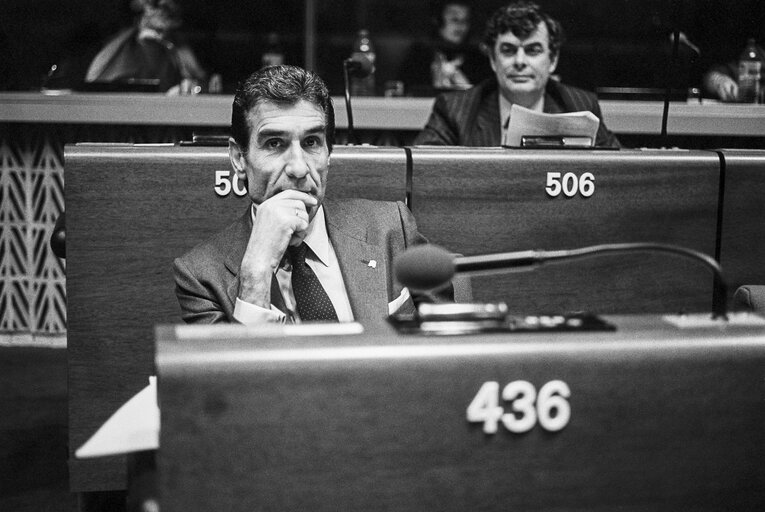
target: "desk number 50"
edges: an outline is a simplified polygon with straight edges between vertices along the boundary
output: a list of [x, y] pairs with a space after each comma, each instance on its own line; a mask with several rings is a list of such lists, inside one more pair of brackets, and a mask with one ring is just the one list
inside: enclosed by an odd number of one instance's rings
[[499, 383], [494, 381], [484, 382], [467, 409], [467, 420], [472, 423], [483, 423], [483, 431], [487, 434], [496, 434], [499, 420], [509, 432], [523, 433], [532, 429], [538, 421], [542, 428], [552, 432], [562, 430], [568, 423], [571, 414], [570, 405], [567, 399], [570, 395], [570, 390], [567, 384], [560, 380], [553, 380], [543, 385], [537, 394], [535, 387], [527, 381], [519, 380], [508, 383], [502, 391], [502, 399], [511, 404], [511, 412], [505, 413], [503, 408], [499, 404]]
[[589, 197], [593, 195], [595, 189], [594, 178], [593, 174], [589, 172], [584, 173], [580, 176], [570, 172], [561, 175], [561, 172], [547, 172], [547, 178], [545, 190], [550, 197], [558, 197], [562, 191], [566, 197], [573, 197], [578, 193], [584, 197]]
[[217, 195], [223, 197], [229, 195], [232, 191], [237, 196], [241, 197], [247, 195], [247, 190], [243, 183], [239, 180], [237, 175], [235, 172], [228, 170], [215, 170], [215, 182], [214, 189]]

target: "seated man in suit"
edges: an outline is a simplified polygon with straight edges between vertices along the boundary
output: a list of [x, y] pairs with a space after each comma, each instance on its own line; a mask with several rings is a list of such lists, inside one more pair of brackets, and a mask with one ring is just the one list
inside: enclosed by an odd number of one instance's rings
[[316, 74], [293, 66], [271, 66], [253, 73], [237, 90], [232, 107], [232, 125], [229, 152], [232, 168], [247, 188], [252, 204], [235, 223], [174, 261], [176, 292], [185, 321], [205, 323], [238, 321], [246, 324], [264, 322], [381, 320], [394, 311], [414, 310], [410, 293], [392, 278], [392, 258], [411, 245], [425, 242], [404, 203], [357, 200], [336, 201], [324, 200], [334, 135], [334, 109], [326, 85]]
[[466, 91], [445, 93], [437, 97], [427, 124], [414, 140], [417, 145], [498, 146], [502, 143], [504, 132], [508, 125], [511, 107], [514, 103], [537, 112], [558, 113], [589, 110], [601, 120], [595, 142], [595, 146], [620, 147], [617, 139], [604, 125], [596, 96], [592, 93], [562, 84], [551, 77], [557, 66], [563, 36], [561, 24], [543, 12], [534, 2], [518, 1], [497, 10], [487, 22], [483, 42], [495, 76]]

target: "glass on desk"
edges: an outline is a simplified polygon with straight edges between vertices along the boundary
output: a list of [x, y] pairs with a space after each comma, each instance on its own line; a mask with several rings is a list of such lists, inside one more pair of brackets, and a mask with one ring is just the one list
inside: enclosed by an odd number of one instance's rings
[[702, 103], [702, 93], [700, 88], [696, 87], [689, 87], [687, 95], [687, 103]]
[[180, 86], [179, 95], [194, 95], [198, 94], [202, 92], [202, 87], [198, 80], [193, 79], [189, 78], [185, 78], [180, 82]]

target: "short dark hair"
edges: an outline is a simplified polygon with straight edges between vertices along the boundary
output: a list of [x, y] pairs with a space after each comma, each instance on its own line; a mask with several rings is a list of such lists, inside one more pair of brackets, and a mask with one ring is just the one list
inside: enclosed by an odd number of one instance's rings
[[561, 24], [546, 13], [535, 2], [520, 0], [509, 4], [496, 10], [487, 22], [482, 42], [487, 53], [492, 56], [497, 38], [509, 31], [518, 38], [525, 39], [536, 30], [540, 22], [544, 22], [547, 27], [549, 38], [549, 46], [552, 57], [557, 57], [564, 40], [563, 30]]
[[248, 113], [261, 103], [268, 102], [279, 104], [292, 105], [304, 100], [318, 106], [325, 116], [325, 134], [329, 151], [331, 152], [334, 144], [335, 120], [333, 103], [326, 85], [322, 79], [314, 73], [296, 66], [280, 65], [262, 68], [252, 74], [237, 87], [232, 107], [231, 135], [243, 151], [247, 151], [250, 138], [250, 127], [247, 117]]

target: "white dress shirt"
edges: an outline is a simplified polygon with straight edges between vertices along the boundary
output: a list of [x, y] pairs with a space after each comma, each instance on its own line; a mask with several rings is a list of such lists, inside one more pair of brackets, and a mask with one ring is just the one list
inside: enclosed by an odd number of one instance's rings
[[[328, 237], [324, 215], [323, 206], [320, 206], [316, 214], [309, 224], [304, 241], [311, 250], [306, 255], [306, 261], [309, 267], [314, 271], [322, 286], [331, 300], [340, 322], [350, 322], [354, 320], [349, 300], [336, 254]], [[266, 322], [285, 323], [290, 319], [296, 322], [300, 322], [291, 282], [291, 266], [286, 257], [275, 274], [277, 278], [287, 311], [281, 311], [272, 304], [270, 310], [237, 298], [234, 310], [234, 318], [243, 324], [254, 325]], [[252, 211], [253, 221], [256, 214], [256, 207], [253, 203]]]

